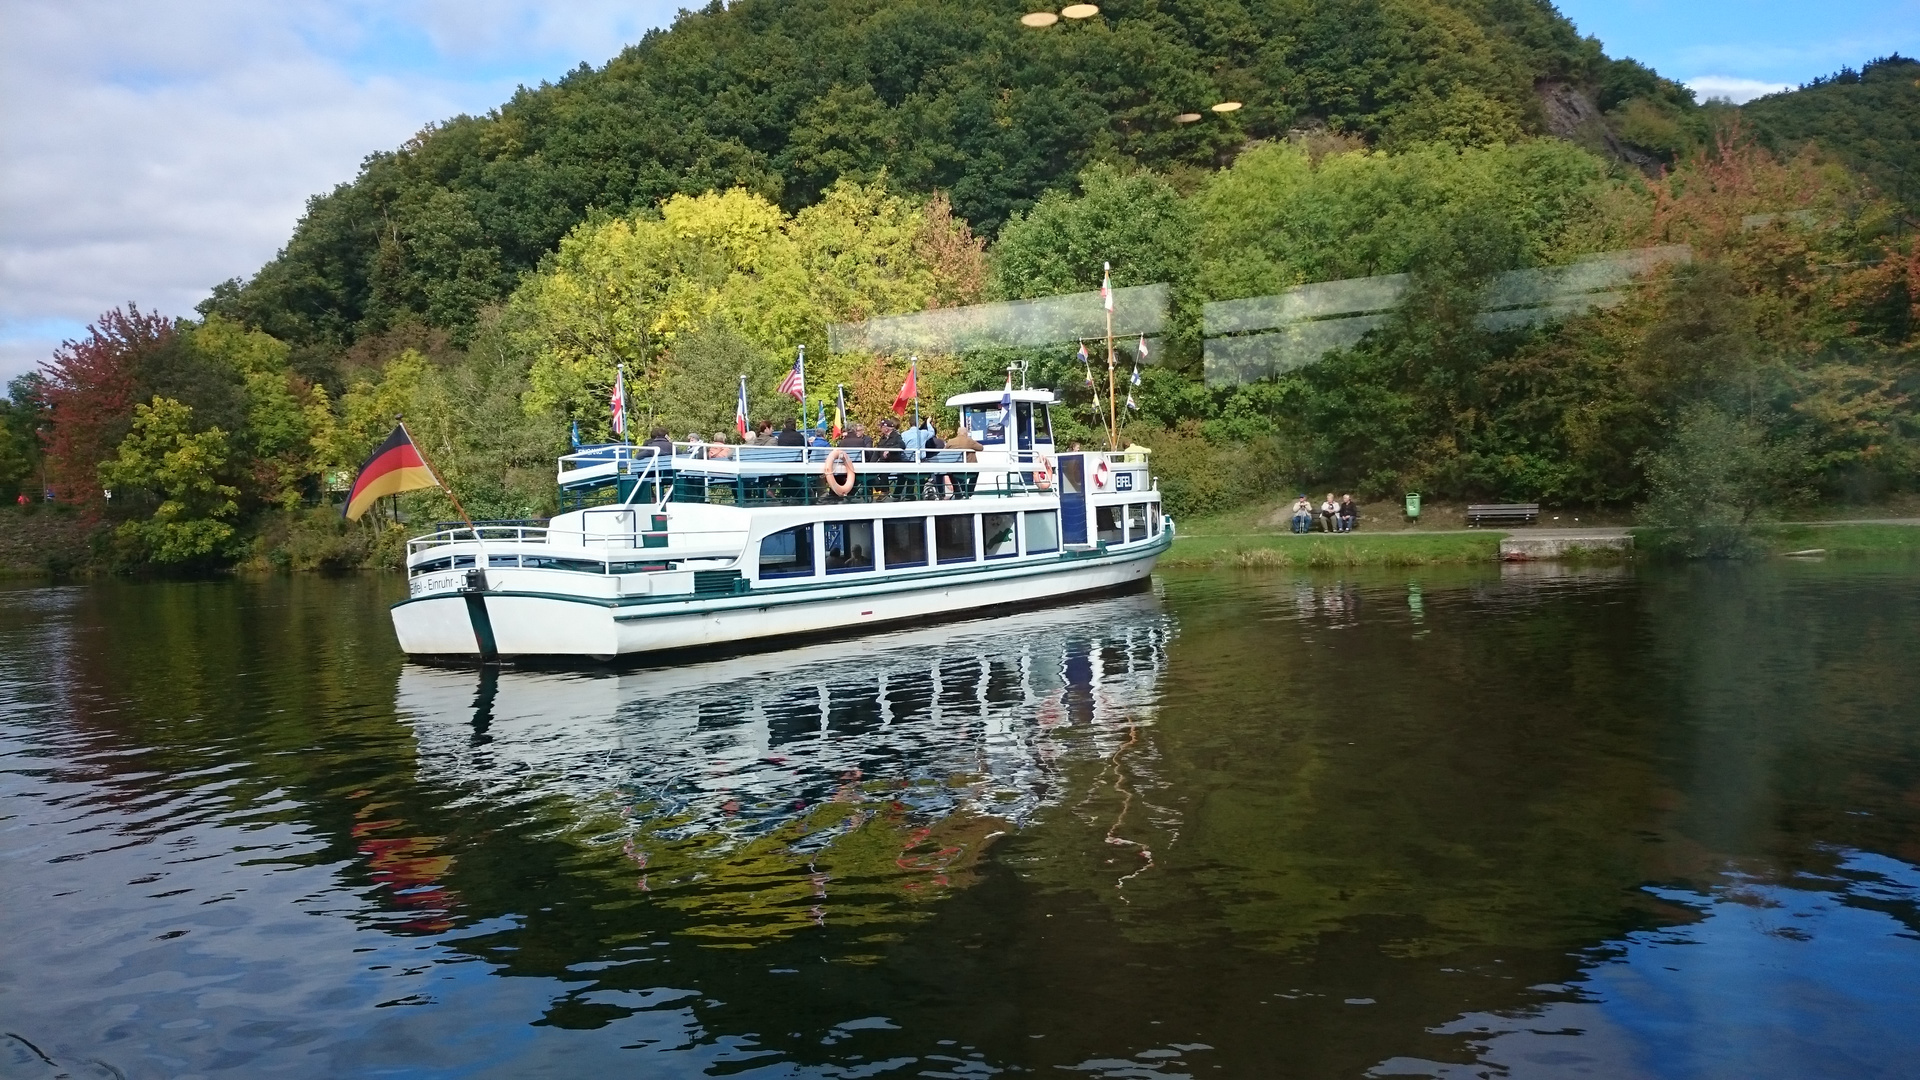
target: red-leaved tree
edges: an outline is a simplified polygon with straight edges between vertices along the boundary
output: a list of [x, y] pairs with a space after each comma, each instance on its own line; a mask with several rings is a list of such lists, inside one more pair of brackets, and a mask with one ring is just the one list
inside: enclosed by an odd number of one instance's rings
[[102, 498], [98, 465], [111, 457], [129, 429], [136, 396], [140, 358], [165, 344], [175, 331], [171, 319], [156, 313], [143, 313], [130, 302], [125, 310], [111, 309], [89, 326], [86, 338], [64, 342], [41, 368], [52, 421], [43, 432], [48, 477], [59, 501], [98, 506]]

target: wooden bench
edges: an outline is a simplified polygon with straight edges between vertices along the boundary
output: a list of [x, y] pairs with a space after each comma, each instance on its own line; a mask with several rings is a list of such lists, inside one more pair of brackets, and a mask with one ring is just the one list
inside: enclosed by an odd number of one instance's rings
[[1538, 503], [1519, 504], [1483, 504], [1471, 505], [1466, 509], [1465, 520], [1467, 527], [1491, 523], [1505, 523], [1532, 524], [1537, 520], [1540, 507]]

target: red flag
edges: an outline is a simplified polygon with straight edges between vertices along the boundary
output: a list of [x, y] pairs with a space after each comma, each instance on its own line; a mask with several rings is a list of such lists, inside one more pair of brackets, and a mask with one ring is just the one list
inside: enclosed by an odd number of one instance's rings
[[910, 366], [909, 373], [901, 389], [892, 403], [892, 411], [898, 416], [905, 416], [910, 405], [917, 396], [917, 363]]

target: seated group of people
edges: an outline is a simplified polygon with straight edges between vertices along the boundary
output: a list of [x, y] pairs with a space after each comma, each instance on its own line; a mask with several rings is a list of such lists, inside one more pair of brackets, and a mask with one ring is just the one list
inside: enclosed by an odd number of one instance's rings
[[1343, 494], [1337, 502], [1330, 491], [1317, 509], [1306, 494], [1299, 495], [1292, 507], [1291, 531], [1295, 533], [1309, 533], [1317, 526], [1323, 531], [1331, 533], [1352, 531], [1356, 526], [1359, 514], [1357, 505], [1350, 494]]

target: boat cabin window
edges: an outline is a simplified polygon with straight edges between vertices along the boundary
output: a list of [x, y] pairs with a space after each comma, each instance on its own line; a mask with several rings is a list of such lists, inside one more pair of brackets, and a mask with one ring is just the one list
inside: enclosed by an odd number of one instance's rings
[[870, 521], [836, 522], [824, 523], [826, 568], [829, 574], [874, 570], [876, 549], [874, 540], [874, 523]]
[[521, 568], [566, 570], [575, 572], [606, 573], [606, 564], [598, 561], [560, 558], [538, 555], [522, 555], [520, 559]]
[[1163, 530], [1160, 507], [1158, 503], [1149, 503], [1148, 508], [1148, 523], [1149, 535], [1157, 538]]
[[1037, 441], [1043, 443], [1050, 444], [1054, 442], [1051, 424], [1051, 406], [1042, 406], [1037, 409], [1035, 435]]
[[1097, 539], [1112, 544], [1123, 543], [1124, 536], [1121, 524], [1120, 507], [1114, 506], [1100, 506], [1096, 508], [1096, 531]]
[[761, 542], [759, 564], [759, 577], [763, 579], [808, 576], [814, 574], [814, 530], [812, 525], [802, 525], [767, 535]]
[[422, 562], [412, 567], [411, 573], [416, 576], [447, 570], [451, 567], [452, 559], [443, 557]]
[[934, 517], [935, 554], [938, 561], [943, 564], [974, 561], [975, 557], [975, 519], [972, 514], [964, 515], [943, 515]]
[[984, 445], [1005, 442], [1005, 416], [997, 403], [990, 405], [972, 405], [962, 407], [962, 422], [972, 438]]
[[1146, 503], [1126, 505], [1126, 516], [1127, 539], [1131, 541], [1137, 541], [1143, 539], [1148, 535], [1147, 522]]
[[982, 530], [985, 546], [985, 558], [992, 559], [1015, 557], [1018, 553], [1016, 532], [1017, 513], [989, 513], [982, 515]]
[[1056, 510], [1030, 511], [1025, 514], [1026, 538], [1026, 550], [1029, 555], [1058, 551], [1060, 545], [1059, 518]]
[[883, 524], [884, 564], [888, 569], [926, 565], [928, 560], [926, 536], [926, 519], [922, 517], [886, 519]]

